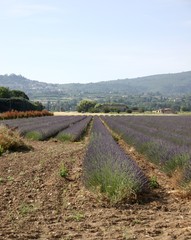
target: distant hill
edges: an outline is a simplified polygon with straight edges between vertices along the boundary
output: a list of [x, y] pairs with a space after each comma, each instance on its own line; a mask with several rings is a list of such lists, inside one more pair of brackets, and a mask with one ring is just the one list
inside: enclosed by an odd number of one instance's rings
[[84, 90], [91, 92], [106, 92], [123, 93], [136, 94], [154, 92], [159, 92], [165, 95], [180, 95], [184, 94], [191, 93], [191, 71], [187, 72], [186, 72], [171, 74], [162, 74], [150, 76], [136, 78], [128, 79], [121, 79], [109, 81], [100, 82], [96, 83], [91, 83], [87, 84], [84, 86]]
[[177, 73], [169, 74], [162, 74], [143, 77], [127, 79], [121, 79], [94, 83], [80, 84], [81, 83], [75, 84], [76, 83], [68, 84], [50, 84], [32, 80], [30, 80], [20, 75], [10, 74], [12, 75], [0, 75], [0, 86], [8, 87], [11, 89], [17, 89], [23, 91], [32, 99], [48, 99], [54, 96], [58, 98], [60, 97], [71, 98], [79, 97], [84, 98], [88, 97], [91, 98], [96, 96], [97, 98], [102, 97], [106, 95], [118, 95], [125, 94], [125, 95], [149, 93], [152, 92], [159, 92], [165, 96], [169, 96], [173, 95], [179, 96], [187, 94], [191, 94], [191, 71], [186, 72]]

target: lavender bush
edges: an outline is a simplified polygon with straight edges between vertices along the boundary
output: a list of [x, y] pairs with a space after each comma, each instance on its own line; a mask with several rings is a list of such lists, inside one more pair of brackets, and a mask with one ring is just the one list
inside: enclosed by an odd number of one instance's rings
[[189, 191], [191, 191], [191, 157], [185, 166], [183, 170], [181, 182], [181, 185], [186, 188], [188, 188]]
[[59, 133], [57, 136], [58, 139], [62, 141], [66, 141], [67, 140], [71, 141], [75, 141], [79, 140], [85, 131], [92, 118], [93, 117], [89, 116], [80, 121], [74, 124], [73, 124], [69, 127], [60, 132]]
[[98, 117], [95, 117], [93, 123], [91, 133], [90, 142], [86, 154], [84, 161], [83, 167], [84, 171], [84, 180], [86, 187], [95, 189], [98, 188], [101, 192], [106, 194], [109, 199], [113, 202], [117, 202], [122, 200], [131, 196], [132, 193], [136, 194], [145, 190], [148, 186], [148, 181], [146, 177], [142, 171], [132, 159], [128, 156], [125, 153], [118, 145], [114, 140], [109, 132]]

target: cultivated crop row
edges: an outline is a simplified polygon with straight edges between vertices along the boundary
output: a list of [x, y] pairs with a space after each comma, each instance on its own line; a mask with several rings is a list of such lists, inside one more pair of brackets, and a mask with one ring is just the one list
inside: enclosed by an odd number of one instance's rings
[[167, 174], [172, 175], [179, 171], [182, 175], [181, 184], [189, 183], [191, 180], [191, 117], [187, 116], [179, 116], [175, 117], [169, 116], [131, 116], [127, 117], [121, 116], [116, 116], [112, 117], [106, 116], [102, 118], [109, 127], [128, 143], [134, 146], [139, 152], [144, 154], [153, 162], [159, 165]]
[[62, 131], [58, 133], [57, 138], [62, 141], [68, 140], [72, 141], [76, 141], [80, 139], [83, 134], [86, 130], [88, 125], [93, 117], [89, 116], [79, 121], [78, 122], [73, 124], [67, 128]]
[[89, 188], [93, 188], [94, 190], [99, 187], [99, 191], [106, 194], [112, 202], [117, 202], [123, 199], [128, 197], [133, 193], [135, 194], [144, 190], [148, 188], [148, 181], [146, 177], [142, 171], [138, 166], [119, 146], [115, 141], [107, 129], [99, 118], [95, 116], [93, 123], [93, 125], [91, 130], [90, 141], [86, 154], [84, 161], [84, 177], [85, 185]]
[[32, 139], [39, 140], [44, 140], [57, 135], [58, 133], [71, 126], [72, 124], [77, 123], [86, 118], [86, 116], [57, 116], [53, 117], [47, 116], [49, 117], [44, 117], [24, 119], [7, 120], [0, 122], [12, 128], [16, 128], [19, 132], [20, 134]]
[[[187, 187], [191, 182], [191, 117], [187, 116], [124, 116], [104, 116], [100, 117], [94, 117], [93, 123], [90, 134], [90, 140], [84, 162], [84, 180], [87, 187], [92, 188], [100, 188], [99, 190], [107, 195], [112, 201], [116, 202], [125, 198], [133, 193], [139, 193], [148, 188], [148, 180], [136, 163], [123, 151], [115, 141], [107, 127], [112, 131], [116, 133], [125, 141], [129, 144], [133, 145], [140, 153], [144, 154], [170, 176], [174, 176], [178, 173], [179, 184]], [[56, 137], [61, 140], [67, 140], [74, 141], [79, 140], [85, 131], [92, 118], [91, 116], [48, 116], [33, 118], [8, 120], [0, 121], [5, 125], [18, 130], [20, 134], [32, 139], [40, 140], [44, 140], [52, 137]]]

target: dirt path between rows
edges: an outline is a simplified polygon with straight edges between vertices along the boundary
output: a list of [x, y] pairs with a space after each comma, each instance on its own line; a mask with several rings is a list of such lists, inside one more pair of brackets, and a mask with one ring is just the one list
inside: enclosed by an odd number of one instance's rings
[[[133, 204], [125, 204], [120, 207], [111, 207], [105, 202], [100, 201], [96, 196], [85, 189], [82, 182], [82, 163], [86, 148], [87, 141], [83, 141], [79, 143], [62, 143], [51, 140], [46, 142], [30, 142], [33, 148], [30, 152], [6, 153], [0, 157], [0, 239], [5, 240], [16, 239], [20, 240], [25, 239], [34, 239], [51, 240], [55, 239], [66, 240], [75, 240], [82, 239], [86, 240], [103, 239], [113, 240], [118, 239], [125, 240], [135, 239], [142, 240], [147, 239], [170, 240], [175, 239], [186, 240], [191, 239], [191, 203], [189, 199], [180, 197], [170, 178], [159, 171], [154, 165], [150, 164], [140, 155], [136, 153], [134, 149], [127, 146], [123, 146], [126, 150], [138, 163], [144, 170], [147, 176], [156, 176], [160, 187], [156, 189], [142, 201], [136, 202]], [[67, 179], [61, 177], [59, 172], [63, 164], [68, 170], [69, 174]]]

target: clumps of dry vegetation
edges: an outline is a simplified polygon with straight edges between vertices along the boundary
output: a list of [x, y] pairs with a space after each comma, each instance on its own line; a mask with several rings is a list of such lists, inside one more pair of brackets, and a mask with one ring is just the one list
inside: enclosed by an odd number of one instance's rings
[[26, 144], [17, 131], [4, 125], [0, 125], [0, 156], [3, 152], [8, 151], [14, 151], [29, 150], [32, 148]]
[[5, 112], [0, 114], [0, 119], [4, 120], [7, 119], [25, 118], [32, 117], [36, 117], [49, 116], [53, 116], [53, 113], [50, 113], [50, 112], [46, 110], [38, 111], [21, 111], [13, 110], [11, 111]]

